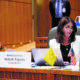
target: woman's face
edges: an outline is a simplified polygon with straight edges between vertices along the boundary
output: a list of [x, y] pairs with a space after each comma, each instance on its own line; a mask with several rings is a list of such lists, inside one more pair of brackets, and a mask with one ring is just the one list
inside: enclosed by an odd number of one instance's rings
[[63, 29], [64, 35], [64, 37], [68, 37], [69, 39], [69, 37], [73, 31], [73, 26], [72, 22], [69, 22], [69, 23], [65, 25]]

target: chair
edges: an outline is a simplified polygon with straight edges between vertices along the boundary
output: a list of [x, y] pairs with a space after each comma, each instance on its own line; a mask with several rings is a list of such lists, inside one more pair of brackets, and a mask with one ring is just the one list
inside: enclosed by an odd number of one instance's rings
[[36, 37], [35, 40], [35, 47], [38, 48], [47, 48], [47, 41], [48, 37]]
[[49, 32], [48, 37], [47, 46], [49, 49], [49, 40], [53, 39], [56, 35], [57, 27], [53, 27]]
[[[49, 31], [48, 37], [47, 46], [49, 49], [49, 40], [53, 39], [56, 35], [57, 27], [55, 27], [53, 28]], [[80, 27], [77, 27], [77, 31], [76, 35], [80, 35]]]

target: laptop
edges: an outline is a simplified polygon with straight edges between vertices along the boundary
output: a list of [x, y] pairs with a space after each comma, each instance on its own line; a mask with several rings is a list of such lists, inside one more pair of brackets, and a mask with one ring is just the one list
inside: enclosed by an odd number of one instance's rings
[[[32, 49], [32, 53], [35, 63], [35, 65], [44, 66], [48, 66], [50, 65], [43, 60], [43, 59], [48, 51], [50, 49], [48, 48], [34, 48]], [[58, 59], [56, 61], [54, 65], [55, 66], [64, 66], [70, 64], [68, 63], [64, 63], [62, 56], [63, 55], [59, 55], [60, 50], [57, 48], [56, 49], [55, 47], [54, 52]]]
[[35, 63], [35, 65], [41, 65], [41, 66], [46, 64], [46, 63], [43, 59], [48, 51], [50, 49], [48, 48], [34, 48], [32, 49], [32, 53]]

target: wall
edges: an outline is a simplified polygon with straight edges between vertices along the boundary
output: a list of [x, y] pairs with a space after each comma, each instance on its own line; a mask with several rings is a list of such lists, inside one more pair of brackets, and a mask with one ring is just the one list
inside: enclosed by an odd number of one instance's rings
[[0, 38], [0, 42], [1, 42], [5, 45], [11, 45], [11, 46], [13, 45], [25, 43], [32, 41], [32, 0], [0, 0], [0, 36], [1, 34]]
[[34, 19], [35, 23], [34, 21], [35, 27], [35, 37], [49, 36], [48, 35], [48, 33], [51, 27], [51, 17], [49, 11], [49, 1], [51, 0], [34, 0], [34, 6], [35, 4], [34, 9]]
[[80, 16], [80, 0], [75, 0], [77, 1], [73, 0], [69, 0], [71, 4], [71, 16], [75, 21], [76, 16]]
[[[32, 41], [33, 37], [32, 24], [32, 0], [0, 0], [0, 36], [1, 34], [0, 38], [0, 42], [1, 42], [5, 45], [12, 45], [10, 46], [18, 44], [27, 43], [31, 41]], [[51, 18], [49, 10], [49, 1], [51, 0], [34, 0], [34, 13], [33, 17], [34, 21], [34, 37], [37, 37], [48, 36], [48, 33], [51, 28]], [[69, 0], [71, 4], [71, 16], [75, 21], [75, 17], [78, 15], [80, 15], [80, 8], [79, 6], [80, 0]]]
[[[34, 0], [35, 4], [34, 11], [35, 12], [34, 15], [35, 25], [35, 29], [36, 30], [35, 33], [36, 31], [35, 36], [36, 37], [48, 36], [48, 33], [51, 28], [51, 16], [49, 10], [49, 1], [51, 0], [45, 0], [47, 1], [43, 0]], [[73, 0], [69, 0], [71, 5], [71, 16], [69, 16], [75, 20], [75, 18], [78, 14], [80, 17], [80, 9], [79, 4], [80, 6], [80, 0], [75, 0], [77, 1]]]

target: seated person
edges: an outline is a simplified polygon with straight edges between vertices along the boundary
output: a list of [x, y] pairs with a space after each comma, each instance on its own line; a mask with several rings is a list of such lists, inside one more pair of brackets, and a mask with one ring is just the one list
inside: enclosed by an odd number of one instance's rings
[[51, 50], [55, 51], [52, 49], [56, 48], [60, 49], [60, 56], [61, 54], [64, 62], [68, 62], [71, 63], [71, 57], [69, 56], [71, 48], [73, 48], [74, 52], [74, 56], [76, 57], [76, 62], [80, 61], [79, 60], [80, 46], [80, 40], [78, 38], [80, 37], [75, 36], [76, 32], [77, 32], [77, 28], [75, 23], [73, 19], [69, 17], [63, 17], [59, 22], [57, 29], [57, 33], [54, 39], [50, 40], [49, 44], [50, 46], [50, 50]]

